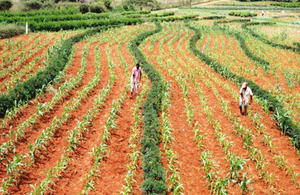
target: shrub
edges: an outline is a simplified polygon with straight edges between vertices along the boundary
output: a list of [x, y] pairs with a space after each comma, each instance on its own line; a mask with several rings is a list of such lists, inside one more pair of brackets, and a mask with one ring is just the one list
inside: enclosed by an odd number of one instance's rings
[[300, 7], [300, 3], [272, 3], [269, 5], [282, 7], [295, 8]]
[[0, 39], [6, 38], [10, 38], [17, 35], [24, 34], [25, 32], [25, 27], [23, 26], [19, 26], [11, 24], [8, 25], [0, 26]]
[[50, 2], [45, 2], [42, 6], [43, 9], [54, 9], [55, 8], [55, 4], [54, 4]]
[[80, 12], [83, 14], [87, 13], [87, 11], [88, 13], [90, 9], [90, 5], [86, 4], [81, 4], [79, 7]]
[[115, 9], [115, 11], [120, 12], [127, 11], [122, 7], [124, 6], [117, 6]]
[[257, 16], [257, 14], [256, 13], [244, 12], [235, 12], [233, 11], [228, 14], [231, 16], [235, 16], [246, 17], [250, 17]]
[[0, 11], [2, 11], [9, 10], [12, 6], [13, 5], [11, 0], [0, 0]]
[[90, 11], [94, 13], [101, 13], [105, 12], [104, 6], [103, 8], [100, 4], [92, 4], [90, 7]]
[[37, 0], [29, 0], [31, 1], [26, 1], [24, 4], [27, 10], [37, 10], [41, 8], [43, 4], [39, 1]]
[[112, 9], [111, 4], [111, 0], [103, 0], [104, 5], [107, 9], [111, 10]]
[[126, 11], [130, 10], [129, 9], [128, 5], [124, 4], [123, 7], [124, 10]]
[[135, 9], [133, 5], [131, 3], [128, 8], [129, 8], [129, 11], [135, 11]]

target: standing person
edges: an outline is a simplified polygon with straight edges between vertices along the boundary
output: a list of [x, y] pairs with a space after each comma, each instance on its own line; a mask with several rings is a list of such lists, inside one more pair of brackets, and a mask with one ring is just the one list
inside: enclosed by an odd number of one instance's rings
[[264, 11], [262, 9], [262, 16], [264, 16]]
[[[251, 105], [252, 101], [253, 97], [252, 99], [253, 94], [251, 89], [248, 87], [248, 83], [246, 82], [245, 81], [242, 85], [242, 86], [240, 90], [240, 100], [239, 104], [240, 112], [242, 115], [247, 115], [247, 106], [250, 105]], [[245, 111], [243, 114], [242, 107], [244, 104], [244, 111]]]
[[131, 80], [131, 98], [133, 94], [133, 89], [135, 89], [135, 93], [137, 96], [137, 92], [138, 82], [141, 81], [142, 73], [142, 71], [139, 64], [138, 62], [136, 65], [137, 66], [132, 69]]

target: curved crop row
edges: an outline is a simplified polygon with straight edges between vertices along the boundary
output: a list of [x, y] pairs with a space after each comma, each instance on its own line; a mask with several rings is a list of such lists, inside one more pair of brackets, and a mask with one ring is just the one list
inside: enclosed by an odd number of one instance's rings
[[251, 28], [247, 28], [248, 26], [261, 25], [272, 25], [275, 23], [269, 22], [262, 22], [264, 23], [258, 22], [249, 22], [251, 23], [246, 23], [242, 25], [243, 30], [244, 29], [251, 34], [251, 35], [264, 42], [267, 44], [271, 45], [273, 47], [278, 47], [283, 49], [290, 50], [294, 52], [300, 52], [300, 48], [297, 48], [286, 45], [275, 43], [271, 41], [266, 39], [253, 31]]
[[274, 51], [272, 47], [260, 41], [255, 39], [251, 36], [244, 36], [245, 40], [252, 52], [261, 57], [263, 57], [270, 62], [271, 68], [268, 73], [257, 67], [242, 51], [236, 39], [232, 36], [230, 34], [224, 33], [210, 27], [201, 25], [201, 30], [203, 35], [197, 44], [197, 48], [203, 51], [206, 55], [215, 60], [236, 74], [242, 76], [259, 84], [263, 89], [268, 90], [282, 103], [284, 109], [288, 112], [290, 112], [291, 119], [296, 122], [298, 117], [299, 110], [297, 110], [297, 106], [299, 103], [298, 99], [299, 95], [297, 92], [299, 86], [297, 84], [296, 68], [293, 64], [294, 61], [290, 61], [288, 57], [280, 54], [284, 52], [278, 51]]
[[225, 78], [233, 81], [239, 85], [245, 81], [247, 81], [249, 85], [256, 93], [259, 98], [263, 100], [268, 102], [268, 108], [270, 111], [274, 111], [274, 116], [277, 122], [280, 129], [292, 138], [292, 143], [298, 148], [300, 148], [300, 131], [297, 127], [291, 120], [288, 115], [284, 110], [282, 106], [279, 101], [268, 92], [252, 81], [248, 80], [243, 77], [234, 74], [215, 61], [208, 57], [204, 54], [197, 50], [195, 45], [197, 40], [200, 39], [201, 35], [199, 31], [195, 28], [191, 26], [188, 27], [197, 33], [191, 38], [190, 43], [190, 49], [194, 54], [202, 59], [206, 64], [214, 69]]
[[[240, 43], [241, 48], [242, 48], [247, 56], [255, 62], [258, 63], [263, 66], [265, 72], [268, 72], [270, 68], [270, 63], [267, 61], [259, 57], [252, 52], [248, 47], [244, 39], [240, 34], [241, 33], [236, 32], [229, 28], [223, 27], [223, 28], [218, 25], [218, 23], [222, 23], [223, 22], [219, 22], [214, 24], [218, 27], [216, 28], [218, 28], [229, 33], [235, 37]], [[244, 22], [243, 20], [242, 22]]]
[[152, 83], [151, 87], [150, 92], [147, 96], [147, 99], [143, 107], [145, 111], [144, 116], [144, 136], [141, 141], [144, 165], [143, 166], [144, 172], [144, 176], [143, 191], [150, 193], [164, 193], [167, 189], [165, 176], [164, 169], [161, 164], [161, 158], [160, 151], [158, 145], [160, 141], [160, 137], [159, 130], [160, 126], [159, 122], [157, 118], [161, 109], [162, 87], [162, 79], [159, 73], [155, 69], [152, 65], [147, 62], [144, 56], [138, 48], [142, 41], [144, 41], [147, 37], [159, 32], [162, 30], [162, 26], [160, 24], [156, 23], [157, 28], [155, 30], [146, 32], [139, 35], [132, 41], [130, 43], [129, 47], [135, 56], [137, 60], [141, 65], [144, 71], [148, 76]]
[[52, 57], [52, 60], [43, 72], [38, 72], [36, 76], [31, 78], [28, 80], [15, 86], [14, 89], [1, 96], [0, 97], [0, 116], [4, 116], [6, 112], [14, 107], [16, 103], [25, 102], [36, 96], [38, 90], [44, 90], [43, 88], [56, 77], [56, 76], [64, 67], [67, 62], [73, 44], [83, 39], [84, 37], [99, 31], [103, 31], [114, 26], [107, 26], [101, 27], [96, 29], [90, 30], [84, 33], [77, 35], [66, 40], [62, 46], [57, 50], [56, 55]]
[[[283, 177], [282, 174], [278, 174], [277, 170], [274, 173], [274, 166], [273, 163], [275, 164], [273, 159], [271, 159], [275, 156], [271, 152], [265, 156], [263, 151], [265, 151], [265, 149], [261, 149], [262, 153], [263, 153], [262, 157], [263, 159], [267, 157], [267, 158], [266, 162], [265, 160], [262, 161], [261, 157], [258, 158], [257, 155], [254, 159], [253, 162], [258, 165], [262, 164], [261, 165], [261, 167], [259, 166], [256, 167], [257, 171], [261, 176], [264, 180], [264, 181], [270, 185], [270, 189], [271, 189], [279, 183], [277, 183], [278, 181], [277, 176], [281, 175], [280, 177]], [[248, 149], [252, 148], [251, 152], [254, 151], [254, 156], [258, 154], [256, 153], [259, 152], [260, 153], [258, 149], [256, 147], [261, 145], [258, 141], [258, 140], [255, 139], [257, 136], [254, 137], [251, 136], [249, 137], [252, 133], [249, 133], [249, 130], [244, 129], [243, 140], [243, 145], [249, 147]], [[190, 68], [189, 74], [188, 74], [191, 79], [191, 80], [203, 75], [206, 75], [206, 70], [202, 72], [202, 68], [196, 68], [200, 66], [202, 66], [198, 63], [192, 65], [185, 62], [181, 62], [178, 64], [187, 64], [187, 68], [189, 69]], [[217, 102], [221, 102], [217, 105], [222, 105], [223, 111], [224, 112], [231, 113], [227, 111], [234, 108], [229, 107], [228, 104], [224, 103], [223, 98], [219, 99], [220, 94], [217, 93], [215, 93], [216, 88], [213, 87], [214, 91], [213, 91], [216, 96], [218, 100]], [[270, 135], [265, 135], [264, 137], [262, 136], [258, 136], [259, 137], [263, 138], [262, 142], [267, 145], [271, 148], [274, 147], [272, 144], [274, 141]], [[227, 98], [228, 101], [228, 99], [227, 95], [223, 93], [222, 87], [224, 86], [224, 80], [223, 82], [222, 80], [218, 82], [218, 86], [217, 88], [219, 92], [220, 93], [222, 93], [222, 96]], [[201, 86], [201, 83], [207, 83], [208, 88], [212, 88], [209, 83], [206, 82], [205, 78], [200, 81], [196, 79], [196, 83], [199, 83]], [[235, 116], [231, 114], [231, 116], [226, 114], [228, 116], [228, 121], [234, 120]], [[216, 113], [222, 113], [222, 108], [220, 112], [220, 110], [216, 111], [211, 111]], [[173, 64], [171, 67], [167, 66], [166, 67], [167, 71], [170, 67], [171, 69], [175, 66]], [[213, 106], [215, 110], [216, 108], [216, 101], [212, 101], [214, 102]], [[238, 139], [234, 138], [234, 143], [239, 143]], [[268, 165], [273, 167], [272, 169], [267, 168], [266, 165]], [[232, 95], [233, 93], [235, 97], [236, 95], [236, 91], [232, 91]], [[255, 163], [255, 161], [260, 161], [265, 163]], [[253, 147], [251, 143], [251, 142], [255, 143], [255, 147]], [[238, 109], [234, 109], [234, 112], [235, 113], [237, 113]], [[179, 56], [186, 56], [186, 54], [181, 54], [183, 55], [176, 55]], [[244, 119], [240, 122], [236, 122], [239, 123], [243, 123]], [[168, 59], [171, 58], [166, 56], [165, 59]], [[186, 71], [180, 70], [178, 71], [180, 72], [184, 72]], [[276, 151], [277, 154], [277, 149], [273, 150], [273, 149], [270, 150], [275, 151]], [[231, 133], [226, 133], [227, 135], [231, 135]], [[236, 117], [237, 120], [239, 120], [239, 117]], [[294, 166], [289, 167], [292, 169], [293, 167]], [[248, 177], [244, 177], [249, 179], [249, 175]], [[225, 118], [223, 117], [217, 117], [220, 118]], [[230, 104], [232, 101], [231, 102], [229, 97]], [[250, 177], [252, 180], [252, 175]], [[291, 175], [288, 176], [291, 178]], [[294, 184], [297, 186], [297, 183]], [[201, 72], [197, 71], [201, 70]], [[213, 79], [214, 75], [212, 75]], [[207, 92], [205, 93], [209, 93], [211, 92]], [[257, 113], [255, 117], [257, 117]], [[280, 143], [278, 144], [276, 145], [280, 145]], [[176, 75], [176, 72], [175, 74], [172, 75]], [[195, 102], [197, 101], [192, 101]], [[228, 136], [231, 137], [233, 136]], [[236, 145], [235, 148], [237, 147]], [[287, 167], [286, 170], [288, 169]]]

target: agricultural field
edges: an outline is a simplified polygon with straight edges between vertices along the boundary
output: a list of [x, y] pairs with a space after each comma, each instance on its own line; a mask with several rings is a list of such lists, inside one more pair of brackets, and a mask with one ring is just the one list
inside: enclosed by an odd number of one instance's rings
[[[0, 40], [0, 90], [0, 112], [5, 99], [8, 103], [7, 97], [23, 97], [22, 101], [15, 100], [0, 120], [0, 193], [5, 194], [300, 194], [300, 188], [300, 79], [299, 28], [270, 23], [258, 23], [249, 19], [238, 19], [222, 16], [208, 17], [200, 15], [182, 20], [185, 10], [178, 10], [179, 17], [166, 14], [166, 21], [157, 18], [151, 22], [140, 21], [139, 17], [119, 20], [124, 24], [117, 27], [115, 19], [109, 19], [114, 25], [90, 30], [62, 30], [58, 32], [37, 32]], [[245, 80], [254, 93], [254, 103], [248, 107], [248, 115], [241, 115], [238, 105], [240, 87]], [[131, 70], [138, 61], [141, 65], [143, 72], [138, 95], [130, 95]], [[21, 94], [35, 84], [28, 82], [37, 77], [51, 81], [32, 92]], [[45, 74], [50, 68], [50, 73], [59, 72], [51, 79]], [[47, 28], [52, 25], [36, 24], [36, 28]], [[59, 64], [63, 64], [61, 71], [57, 71]], [[72, 29], [71, 22], [64, 25]], [[77, 21], [77, 25], [86, 25]]]

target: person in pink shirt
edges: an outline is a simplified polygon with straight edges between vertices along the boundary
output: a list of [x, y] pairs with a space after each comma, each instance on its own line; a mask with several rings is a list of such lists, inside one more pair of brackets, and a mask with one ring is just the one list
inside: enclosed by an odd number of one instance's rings
[[136, 65], [137, 66], [132, 69], [131, 80], [131, 97], [133, 93], [133, 89], [135, 89], [135, 93], [137, 96], [137, 92], [138, 82], [141, 81], [142, 73], [142, 71], [139, 64], [138, 62]]

